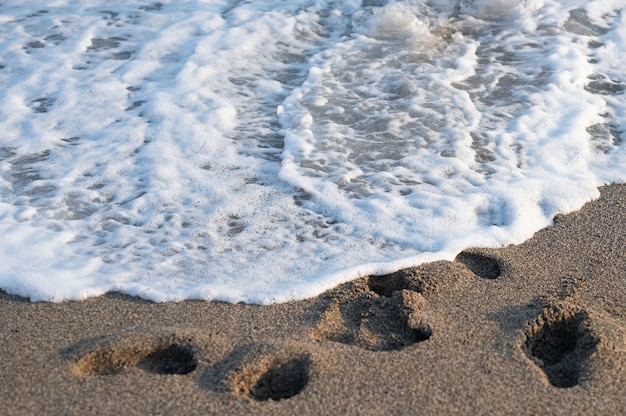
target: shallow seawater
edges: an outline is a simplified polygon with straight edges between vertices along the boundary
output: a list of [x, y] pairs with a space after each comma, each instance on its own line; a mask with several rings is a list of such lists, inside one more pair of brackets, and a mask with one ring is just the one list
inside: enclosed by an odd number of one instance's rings
[[40, 2], [9, 0], [0, 3], [0, 241], [0, 288], [36, 300], [81, 299], [114, 290], [158, 301], [194, 299], [271, 303], [311, 297], [340, 283], [368, 274], [383, 274], [436, 259], [451, 259], [464, 248], [520, 243], [551, 222], [554, 214], [572, 212], [599, 195], [599, 185], [626, 181], [626, 69], [626, 6], [620, 0], [304, 1], [250, 0], [129, 1], [119, 6], [101, 0]]

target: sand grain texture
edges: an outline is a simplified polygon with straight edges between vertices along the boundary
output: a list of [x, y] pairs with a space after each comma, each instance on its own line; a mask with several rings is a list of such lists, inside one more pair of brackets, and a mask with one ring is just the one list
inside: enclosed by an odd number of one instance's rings
[[3, 415], [56, 414], [297, 414], [301, 415], [342, 414], [376, 415], [385, 414], [626, 414], [626, 185], [602, 187], [602, 197], [575, 213], [557, 217], [554, 224], [523, 244], [499, 249], [473, 249], [460, 254], [456, 260], [431, 263], [383, 277], [362, 278], [306, 301], [266, 306], [193, 301], [157, 304], [115, 293], [79, 302], [35, 303], [0, 291], [0, 400]]

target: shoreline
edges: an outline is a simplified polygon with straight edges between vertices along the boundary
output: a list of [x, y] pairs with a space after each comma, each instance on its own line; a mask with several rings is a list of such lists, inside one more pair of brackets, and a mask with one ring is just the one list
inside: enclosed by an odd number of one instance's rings
[[2, 335], [0, 399], [7, 414], [316, 414], [618, 414], [626, 411], [626, 399], [621, 388], [626, 379], [626, 184], [601, 187], [601, 197], [574, 213], [556, 216], [555, 223], [522, 244], [495, 249], [466, 250], [453, 261], [432, 262], [387, 276], [357, 279], [308, 300], [266, 306], [199, 301], [159, 304], [115, 292], [78, 302], [37, 303], [0, 291], [0, 331]]

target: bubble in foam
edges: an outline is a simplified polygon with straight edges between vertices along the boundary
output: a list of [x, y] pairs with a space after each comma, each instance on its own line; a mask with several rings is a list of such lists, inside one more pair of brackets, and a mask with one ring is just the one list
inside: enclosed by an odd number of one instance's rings
[[421, 38], [430, 40], [432, 36], [430, 32], [428, 24], [423, 17], [418, 15], [414, 10], [402, 3], [393, 3], [381, 9], [378, 13], [374, 15], [369, 33], [372, 37], [382, 40], [403, 40]]

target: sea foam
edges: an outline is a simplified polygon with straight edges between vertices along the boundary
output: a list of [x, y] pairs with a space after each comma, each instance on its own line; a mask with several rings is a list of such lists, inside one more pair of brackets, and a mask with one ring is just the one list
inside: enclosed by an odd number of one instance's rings
[[625, 102], [626, 13], [620, 1], [538, 0], [387, 1], [373, 2], [320, 0], [300, 1], [130, 1], [118, 6], [99, 0], [28, 3], [10, 0], [0, 4], [0, 276], [0, 288], [36, 300], [81, 299], [114, 290], [158, 301], [197, 299], [270, 303], [307, 298], [358, 276], [387, 273], [437, 259], [451, 259], [466, 247], [518, 244], [549, 224], [555, 214], [574, 211], [598, 195], [598, 185], [626, 181]]

